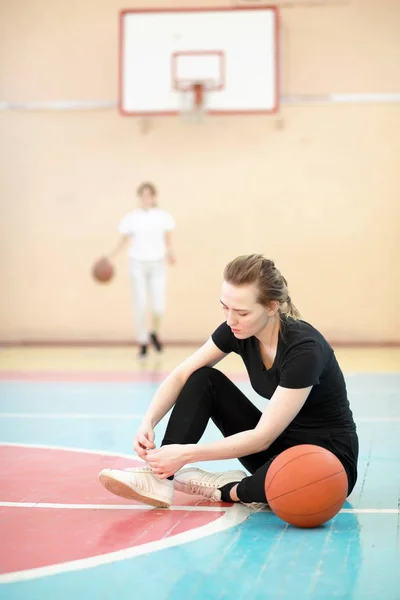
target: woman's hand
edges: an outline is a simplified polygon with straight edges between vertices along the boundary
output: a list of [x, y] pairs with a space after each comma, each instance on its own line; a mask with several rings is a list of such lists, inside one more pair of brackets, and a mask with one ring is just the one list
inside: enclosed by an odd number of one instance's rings
[[147, 451], [145, 460], [152, 468], [154, 472], [158, 475], [160, 479], [165, 479], [170, 476], [175, 474], [180, 469], [188, 462], [188, 446], [186, 445], [173, 444], [171, 445], [164, 446], [158, 449]]
[[155, 435], [154, 430], [150, 422], [146, 421], [143, 421], [135, 437], [133, 447], [138, 456], [143, 460], [147, 460], [147, 451], [155, 448], [156, 447], [154, 443]]
[[176, 259], [174, 255], [170, 250], [167, 254], [167, 258], [168, 264], [172, 266], [172, 265], [176, 264]]

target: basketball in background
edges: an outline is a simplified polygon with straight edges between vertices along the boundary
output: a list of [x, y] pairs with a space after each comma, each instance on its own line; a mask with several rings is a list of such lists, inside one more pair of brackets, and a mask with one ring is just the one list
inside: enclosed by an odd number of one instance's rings
[[299, 445], [288, 449], [276, 457], [268, 469], [265, 482], [265, 490], [268, 503], [271, 509], [279, 518], [296, 527], [310, 528], [319, 526], [333, 518], [341, 509], [346, 499], [348, 491], [348, 484], [347, 475], [342, 464], [334, 454], [324, 448], [314, 445]]
[[114, 269], [112, 264], [107, 257], [102, 257], [93, 264], [92, 269], [92, 275], [95, 280], [100, 283], [106, 283], [111, 281], [114, 276]]

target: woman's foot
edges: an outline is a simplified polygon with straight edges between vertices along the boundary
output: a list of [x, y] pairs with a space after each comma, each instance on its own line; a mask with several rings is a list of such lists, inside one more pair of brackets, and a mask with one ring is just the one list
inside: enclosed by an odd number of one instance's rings
[[238, 483], [247, 476], [246, 472], [238, 470], [215, 473], [210, 472], [194, 467], [189, 467], [182, 469], [175, 474], [173, 482], [175, 490], [188, 494], [201, 495], [213, 501], [217, 502], [221, 502], [221, 493], [220, 488], [229, 483]]
[[142, 344], [140, 347], [140, 349], [138, 355], [138, 359], [141, 360], [146, 359], [147, 357], [147, 346], [146, 344]]
[[162, 350], [162, 345], [159, 340], [157, 334], [154, 332], [150, 334], [150, 338], [153, 345], [157, 352], [161, 352]]
[[116, 495], [121, 497], [151, 505], [160, 508], [169, 508], [172, 503], [174, 489], [173, 480], [161, 480], [153, 473], [151, 467], [141, 467], [137, 468], [129, 468], [121, 470], [115, 469], [105, 469], [100, 472], [98, 477], [100, 482], [107, 490]]

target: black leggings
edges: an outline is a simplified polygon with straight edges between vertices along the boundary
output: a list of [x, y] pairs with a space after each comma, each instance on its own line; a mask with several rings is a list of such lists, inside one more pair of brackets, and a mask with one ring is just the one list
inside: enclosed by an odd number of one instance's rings
[[[169, 420], [162, 445], [177, 444], [195, 444], [201, 439], [210, 417], [224, 437], [255, 428], [262, 414], [252, 402], [219, 370], [209, 367], [203, 367], [193, 373], [188, 379], [179, 395]], [[347, 473], [349, 487], [348, 494], [353, 490], [357, 476], [358, 441], [356, 432], [349, 432], [334, 434], [319, 430], [291, 430], [287, 429], [271, 444], [267, 450], [239, 458], [242, 465], [252, 474], [240, 482], [237, 489], [237, 496], [244, 502], [266, 502], [264, 484], [267, 471], [273, 459], [279, 454], [290, 447], [301, 444], [315, 444], [330, 450], [340, 459]]]

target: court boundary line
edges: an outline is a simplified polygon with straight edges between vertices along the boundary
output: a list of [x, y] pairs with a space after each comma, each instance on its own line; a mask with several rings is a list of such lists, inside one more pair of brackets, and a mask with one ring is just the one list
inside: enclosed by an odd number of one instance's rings
[[143, 461], [138, 457], [133, 454], [127, 454], [113, 451], [97, 450], [64, 446], [53, 445], [37, 444], [24, 443], [0, 441], [0, 447], [4, 446], [42, 449], [68, 451], [78, 453], [85, 453], [106, 456], [113, 456], [121, 458], [127, 458], [140, 463], [145, 464], [145, 461]]
[[7, 502], [0, 501], [0, 507], [9, 508], [31, 508], [48, 509], [89, 510], [123, 510], [158, 511], [171, 511], [206, 512], [225, 512], [232, 506], [221, 506], [218, 504], [215, 506], [189, 505], [191, 506], [179, 505], [171, 505], [168, 509], [160, 508], [154, 508], [148, 505], [142, 504], [132, 504], [128, 505], [118, 504], [80, 504], [74, 503], [70, 504], [56, 503], [24, 502]]
[[[21, 413], [16, 413], [0, 412], [0, 418], [21, 419], [55, 419], [76, 420], [81, 419], [86, 420], [90, 419], [97, 420], [115, 420], [142, 419], [145, 414], [133, 413], [119, 413], [115, 414], [101, 413]], [[373, 423], [396, 423], [400, 422], [400, 417], [388, 417], [371, 416], [367, 417], [356, 417], [356, 422]]]
[[[191, 506], [179, 505], [171, 505], [168, 509], [160, 508], [155, 508], [145, 505], [134, 504], [130, 505], [109, 504], [78, 504], [74, 503], [70, 504], [56, 503], [24, 502], [14, 502], [0, 501], [0, 507], [7, 508], [27, 508], [71, 510], [128, 510], [148, 511], [155, 512], [159, 511], [166, 512], [170, 511], [193, 512], [219, 512], [224, 513], [232, 508], [229, 506], [221, 506], [218, 504], [214, 506], [190, 505]], [[338, 514], [400, 514], [400, 507], [396, 508], [342, 508]], [[254, 508], [250, 507], [251, 511], [262, 512], [273, 512], [268, 507]]]
[[[0, 574], [0, 584], [13, 583], [54, 575], [60, 573], [87, 569], [131, 558], [153, 552], [195, 541], [226, 530], [241, 524], [246, 520], [253, 511], [250, 507], [240, 504], [234, 504], [230, 506], [202, 507], [211, 509], [222, 514], [219, 518], [205, 525], [165, 538], [144, 544], [116, 551], [90, 557], [47, 566]], [[99, 455], [114, 456], [121, 458], [129, 458], [135, 461], [143, 462], [131, 455], [127, 455], [123, 453], [72, 448], [61, 446], [53, 446], [34, 444], [0, 442], [0, 446], [46, 449], [51, 450], [61, 450]]]
[[79, 559], [62, 563], [7, 573], [0, 575], [0, 584], [11, 583], [35, 579], [67, 572], [82, 570], [136, 557], [148, 553], [155, 552], [201, 539], [239, 525], [245, 521], [252, 512], [250, 508], [243, 505], [236, 504], [227, 508], [220, 518], [207, 524], [176, 535], [140, 545], [83, 559]]
[[[117, 551], [90, 557], [47, 566], [0, 574], [0, 584], [15, 583], [68, 572], [88, 569], [153, 552], [195, 541], [226, 530], [239, 525], [245, 521], [255, 511], [251, 507], [236, 503], [231, 507], [202, 507], [221, 512], [222, 516], [208, 524], [199, 527], [170, 537]], [[63, 446], [54, 446], [35, 444], [14, 443], [0, 442], [0, 446], [27, 448], [34, 448], [93, 454], [97, 455], [114, 456], [121, 458], [129, 458], [138, 462], [136, 458], [122, 453], [100, 450], [71, 448]], [[400, 508], [395, 509], [342, 509], [340, 513], [361, 514], [371, 513], [376, 514], [400, 514]], [[127, 510], [126, 505], [118, 505], [118, 510]], [[29, 508], [38, 507], [38, 503], [26, 503], [33, 504]], [[264, 508], [256, 512], [271, 512]], [[145, 507], [144, 510], [154, 510]], [[195, 506], [190, 510], [196, 510]], [[183, 510], [189, 508], [184, 506]]]

